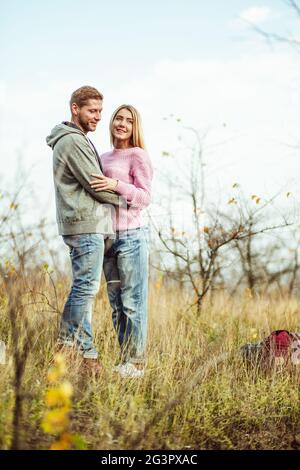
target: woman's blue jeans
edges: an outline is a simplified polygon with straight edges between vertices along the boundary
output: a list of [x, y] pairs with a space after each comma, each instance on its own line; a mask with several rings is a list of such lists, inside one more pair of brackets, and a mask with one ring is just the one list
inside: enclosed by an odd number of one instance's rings
[[92, 314], [95, 297], [99, 289], [103, 262], [104, 248], [104, 239], [102, 234], [81, 234], [79, 235], [73, 235], [63, 236], [63, 239], [69, 248], [72, 266], [73, 282], [72, 287], [63, 312], [59, 337], [59, 342], [63, 344], [78, 347], [85, 358], [97, 358], [98, 354], [93, 344], [92, 323]]
[[112, 318], [114, 327], [117, 333], [119, 343], [121, 350], [121, 361], [139, 364], [143, 364], [145, 360], [145, 354], [147, 335], [147, 314], [148, 292], [148, 228], [141, 227], [136, 229], [130, 229], [123, 231], [118, 231], [114, 240], [109, 239], [105, 240], [106, 248], [104, 259], [104, 272], [107, 284], [108, 297], [112, 308]]

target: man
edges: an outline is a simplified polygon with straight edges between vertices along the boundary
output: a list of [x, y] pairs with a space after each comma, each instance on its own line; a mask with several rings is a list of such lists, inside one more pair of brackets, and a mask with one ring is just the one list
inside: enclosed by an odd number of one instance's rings
[[92, 173], [103, 174], [100, 160], [96, 150], [86, 134], [90, 131], [95, 131], [101, 117], [103, 96], [98, 90], [89, 86], [84, 86], [73, 92], [70, 102], [71, 114], [71, 122], [64, 122], [54, 127], [47, 139], [47, 143], [53, 150], [53, 168], [56, 199], [56, 211], [59, 233], [69, 248], [72, 266], [73, 282], [70, 293], [64, 308], [59, 336], [59, 346], [67, 349], [76, 347], [83, 356], [83, 363], [98, 373], [101, 367], [98, 358], [98, 354], [93, 343], [92, 330], [92, 312], [94, 300], [99, 288], [102, 269], [104, 249], [104, 235], [113, 232], [111, 214], [112, 205], [122, 205], [122, 200], [115, 193], [108, 191], [97, 192], [92, 189], [90, 183]]

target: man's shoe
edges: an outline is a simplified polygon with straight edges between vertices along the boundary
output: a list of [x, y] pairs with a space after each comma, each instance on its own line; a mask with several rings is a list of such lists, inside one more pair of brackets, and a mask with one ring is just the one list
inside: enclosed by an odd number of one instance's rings
[[82, 364], [84, 368], [87, 372], [90, 372], [95, 375], [100, 375], [103, 371], [103, 367], [98, 359], [88, 358], [83, 358]]
[[123, 378], [141, 378], [143, 377], [145, 372], [144, 368], [140, 369], [136, 367], [133, 363], [127, 362], [127, 363], [119, 365], [114, 368], [114, 371], [119, 373], [119, 375]]

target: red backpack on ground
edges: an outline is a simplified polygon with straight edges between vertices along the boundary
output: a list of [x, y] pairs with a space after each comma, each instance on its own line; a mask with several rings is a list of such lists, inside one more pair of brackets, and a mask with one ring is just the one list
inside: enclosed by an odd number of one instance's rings
[[244, 345], [241, 349], [242, 356], [248, 363], [268, 366], [277, 362], [295, 365], [300, 364], [300, 333], [293, 333], [286, 330], [275, 330], [267, 337], [259, 343], [251, 343]]
[[276, 330], [271, 333], [263, 342], [263, 353], [272, 357], [279, 357], [281, 356], [286, 357], [290, 354], [290, 350], [293, 339], [292, 334], [285, 330]]

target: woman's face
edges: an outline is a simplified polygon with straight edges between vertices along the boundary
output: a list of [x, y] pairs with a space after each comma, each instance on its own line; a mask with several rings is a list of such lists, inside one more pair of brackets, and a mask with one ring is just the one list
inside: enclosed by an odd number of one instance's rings
[[121, 108], [116, 115], [113, 121], [112, 128], [112, 133], [114, 141], [122, 141], [123, 143], [127, 142], [129, 147], [130, 140], [132, 136], [133, 130], [133, 117], [131, 112], [125, 108]]

